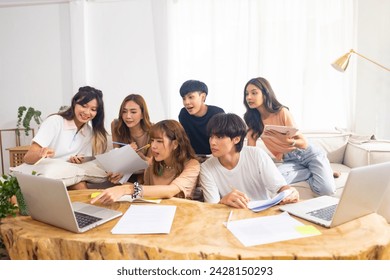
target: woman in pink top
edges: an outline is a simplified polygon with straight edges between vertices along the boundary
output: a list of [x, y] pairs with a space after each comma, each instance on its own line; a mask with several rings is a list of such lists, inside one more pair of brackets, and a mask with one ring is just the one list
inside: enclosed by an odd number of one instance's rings
[[153, 125], [150, 130], [152, 157], [152, 163], [146, 170], [144, 176], [144, 186], [137, 182], [133, 183], [127, 183], [106, 189], [98, 196], [91, 201], [92, 204], [98, 201], [104, 204], [109, 204], [116, 201], [122, 196], [127, 194], [135, 198], [149, 197], [158, 198], [169, 198], [174, 197], [187, 198], [191, 199], [194, 193], [200, 170], [200, 164], [196, 156], [184, 129], [178, 121], [174, 120], [163, 120]]
[[256, 146], [257, 139], [261, 137], [268, 150], [274, 155], [277, 160], [284, 161], [278, 168], [289, 184], [301, 181], [307, 181], [312, 191], [319, 195], [331, 195], [335, 193], [336, 188], [331, 167], [324, 150], [317, 146], [310, 144], [304, 136], [299, 132], [293, 135], [285, 134], [272, 130], [263, 133], [265, 125], [277, 125], [291, 127], [296, 127], [293, 118], [287, 107], [283, 105], [278, 101], [270, 84], [266, 79], [260, 77], [252, 79], [245, 84], [244, 95], [244, 104], [246, 108], [244, 119], [249, 129], [247, 135], [248, 145], [252, 146]]

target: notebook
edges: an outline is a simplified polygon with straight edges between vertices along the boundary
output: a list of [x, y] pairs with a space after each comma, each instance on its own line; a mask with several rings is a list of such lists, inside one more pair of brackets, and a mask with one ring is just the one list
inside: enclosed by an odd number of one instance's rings
[[122, 215], [122, 212], [109, 209], [80, 202], [71, 202], [65, 185], [62, 181], [41, 176], [37, 176], [20, 173], [15, 173], [28, 209], [29, 213], [32, 219], [77, 233], [82, 233]]
[[350, 171], [348, 178], [340, 199], [329, 196], [322, 196], [296, 203], [283, 205], [279, 209], [301, 218], [325, 227], [331, 228], [377, 211], [380, 205], [386, 191], [390, 184], [390, 162], [377, 164], [355, 168]]
[[274, 130], [280, 133], [284, 134], [288, 134], [292, 136], [294, 136], [298, 131], [298, 129], [294, 127], [283, 126], [275, 125], [265, 125], [264, 129], [264, 133], [265, 131]]

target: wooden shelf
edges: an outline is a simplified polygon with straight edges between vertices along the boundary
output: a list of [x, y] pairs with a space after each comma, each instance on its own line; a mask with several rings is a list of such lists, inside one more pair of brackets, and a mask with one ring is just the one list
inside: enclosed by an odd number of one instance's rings
[[10, 167], [15, 167], [25, 162], [23, 161], [24, 156], [27, 152], [30, 147], [30, 145], [26, 145], [28, 146], [18, 146], [11, 148], [9, 148], [5, 149], [9, 151]]

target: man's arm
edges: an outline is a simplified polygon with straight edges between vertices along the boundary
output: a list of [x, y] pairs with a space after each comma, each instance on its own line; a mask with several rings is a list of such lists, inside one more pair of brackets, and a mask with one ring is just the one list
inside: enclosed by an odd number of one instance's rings
[[203, 163], [201, 167], [199, 179], [199, 183], [201, 188], [202, 189], [205, 202], [212, 203], [218, 203], [220, 200], [220, 196], [218, 188], [216, 184], [212, 175], [208, 169], [210, 167], [206, 167]]

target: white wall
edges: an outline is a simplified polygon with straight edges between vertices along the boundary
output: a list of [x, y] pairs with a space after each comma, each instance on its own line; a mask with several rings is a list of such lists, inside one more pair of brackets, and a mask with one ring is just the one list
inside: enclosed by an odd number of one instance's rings
[[[356, 132], [368, 135], [374, 134], [379, 138], [386, 139], [390, 139], [390, 112], [389, 108], [390, 100], [390, 73], [366, 60], [355, 55], [351, 59], [350, 64], [356, 64], [357, 68], [356, 79], [357, 79], [356, 90], [357, 95], [356, 104]], [[390, 1], [384, 0], [358, 0], [358, 8], [357, 45], [355, 50], [370, 59], [375, 61], [390, 69], [390, 35], [389, 31], [390, 25]]]
[[166, 112], [161, 99], [157, 69], [155, 50], [152, 10], [150, 1], [138, 0], [136, 1], [104, 2], [90, 3], [88, 11], [88, 36], [87, 40], [88, 50], [87, 62], [88, 68], [88, 79], [90, 84], [95, 86], [103, 91], [106, 111], [106, 126], [109, 130], [109, 123], [118, 116], [120, 105], [125, 96], [131, 93], [137, 93], [143, 96], [148, 106], [152, 123], [156, 122], [166, 117]]
[[[2, 102], [0, 113], [0, 129], [16, 128], [17, 108], [22, 105], [31, 106], [41, 111], [44, 117], [58, 110], [61, 105], [69, 105], [71, 98], [76, 92], [77, 88], [86, 84], [97, 87], [103, 91], [106, 111], [106, 127], [110, 132], [110, 123], [113, 118], [117, 117], [120, 103], [125, 96], [131, 93], [139, 93], [146, 99], [153, 123], [165, 117], [166, 113], [160, 95], [155, 53], [153, 23], [150, 0], [141, 0], [104, 2], [94, 1], [72, 1], [68, 3], [34, 4], [41, 1], [18, 1], [31, 3], [35, 5], [13, 5], [11, 1], [0, 0], [0, 94]], [[3, 136], [3, 158], [5, 170], [8, 170], [9, 162], [7, 148], [15, 146], [15, 140], [11, 133], [5, 132]], [[24, 144], [30, 142], [28, 138]]]
[[[31, 106], [42, 111], [43, 116], [56, 111], [70, 95], [71, 87], [71, 72], [69, 40], [69, 11], [68, 4], [61, 4], [57, 5], [45, 5], [21, 6], [0, 7], [0, 95], [1, 99], [0, 122], [0, 129], [16, 128], [17, 110], [20, 105]], [[14, 137], [8, 133], [2, 133], [3, 148], [15, 146]], [[7, 171], [8, 163], [8, 152], [3, 149], [4, 162]]]

